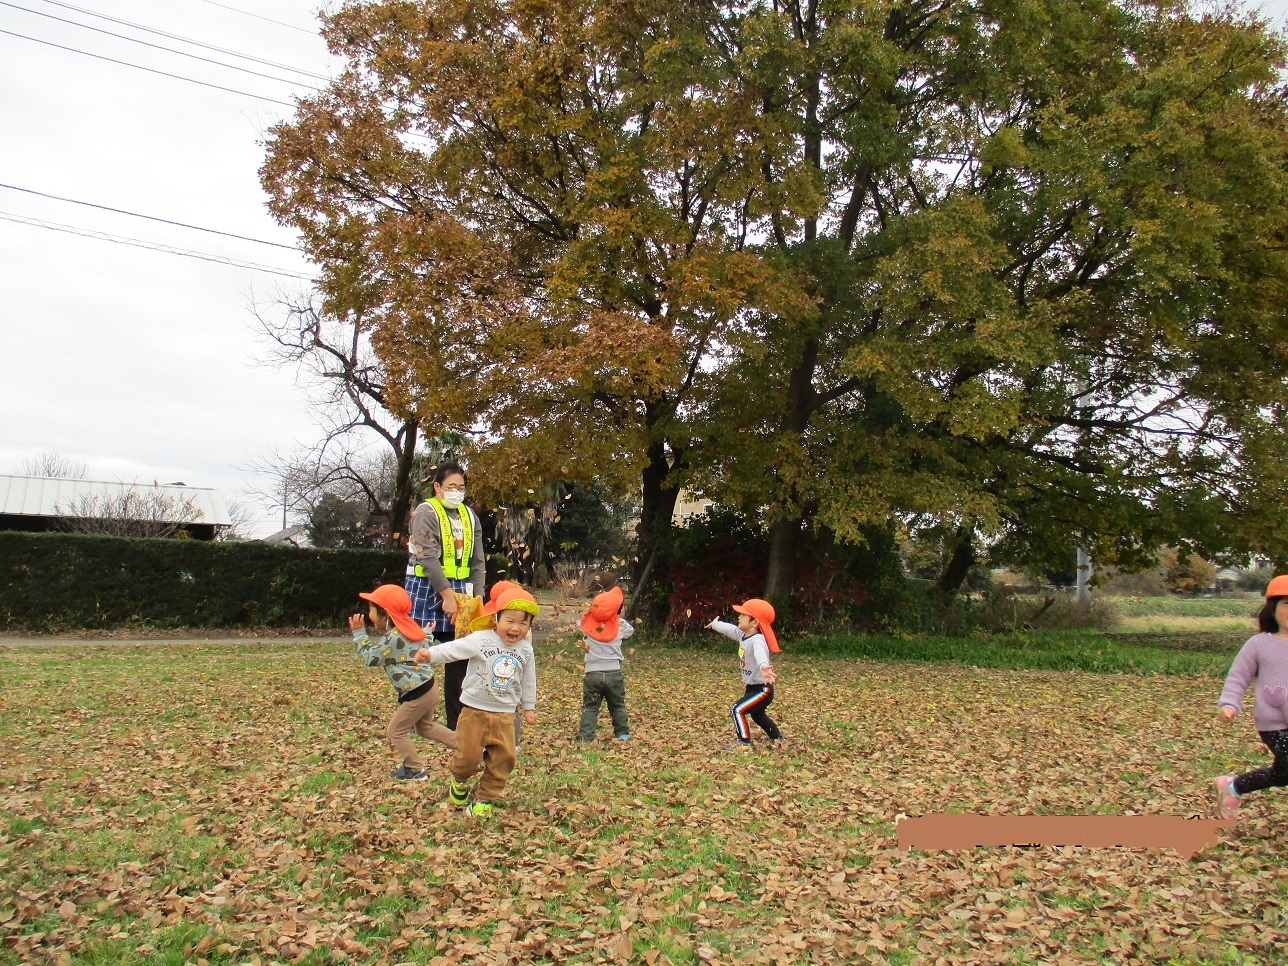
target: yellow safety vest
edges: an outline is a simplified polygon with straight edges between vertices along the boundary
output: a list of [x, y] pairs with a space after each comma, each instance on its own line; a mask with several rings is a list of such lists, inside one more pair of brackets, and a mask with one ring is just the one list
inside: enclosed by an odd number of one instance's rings
[[445, 509], [437, 498], [430, 498], [428, 502], [436, 512], [439, 519], [442, 549], [442, 568], [445, 576], [450, 579], [470, 580], [470, 563], [473, 541], [471, 514], [463, 503], [458, 510], [462, 524], [463, 547], [460, 566], [457, 565], [455, 557], [455, 542], [449, 518]]

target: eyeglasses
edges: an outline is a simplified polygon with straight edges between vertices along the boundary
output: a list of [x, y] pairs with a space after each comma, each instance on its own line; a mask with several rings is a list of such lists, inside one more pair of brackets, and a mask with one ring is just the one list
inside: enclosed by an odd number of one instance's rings
[[450, 484], [447, 485], [439, 484], [440, 488], [447, 492], [464, 492], [466, 488], [464, 485]]

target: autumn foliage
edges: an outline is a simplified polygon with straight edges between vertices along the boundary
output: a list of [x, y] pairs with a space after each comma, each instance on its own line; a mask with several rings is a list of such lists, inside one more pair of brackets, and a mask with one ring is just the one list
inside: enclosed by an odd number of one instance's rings
[[1211, 776], [1267, 759], [1249, 724], [1225, 730], [1211, 723], [1216, 684], [1211, 678], [1005, 671], [803, 658], [784, 647], [774, 716], [790, 740], [784, 747], [739, 758], [719, 752], [731, 737], [728, 706], [741, 692], [735, 654], [636, 649], [625, 666], [633, 740], [577, 746], [582, 664], [575, 645], [540, 641], [539, 725], [526, 731], [520, 766], [491, 825], [473, 824], [446, 804], [446, 771], [431, 747], [431, 782], [393, 783], [383, 730], [394, 699], [383, 677], [358, 664], [348, 645], [264, 644], [10, 648], [0, 652], [0, 963], [285, 963], [679, 964], [683, 963], [1138, 964], [1236, 961], [1283, 962], [1282, 830], [1288, 798], [1276, 790], [1248, 797], [1238, 826], [1188, 862], [1170, 851], [997, 847], [954, 852], [898, 851], [897, 818], [951, 810], [1001, 814], [1208, 814]]

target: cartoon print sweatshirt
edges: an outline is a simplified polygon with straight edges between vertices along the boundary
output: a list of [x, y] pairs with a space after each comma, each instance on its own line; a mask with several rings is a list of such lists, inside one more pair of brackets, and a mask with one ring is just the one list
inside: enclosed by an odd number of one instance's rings
[[438, 644], [428, 648], [431, 664], [438, 664], [462, 660], [469, 660], [461, 694], [461, 704], [483, 711], [513, 713], [519, 706], [524, 710], [535, 710], [536, 694], [536, 675], [534, 651], [530, 642], [525, 638], [512, 648], [493, 630], [481, 630], [455, 640]]
[[741, 630], [734, 624], [718, 620], [711, 623], [711, 629], [739, 643], [738, 654], [743, 685], [765, 685], [761, 668], [771, 664], [767, 642], [762, 634], [758, 632], [745, 638]]
[[435, 679], [432, 668], [414, 663], [414, 654], [423, 646], [423, 642], [411, 643], [395, 629], [391, 628], [388, 633], [374, 640], [370, 639], [365, 629], [353, 630], [357, 655], [368, 667], [382, 667], [400, 698]]

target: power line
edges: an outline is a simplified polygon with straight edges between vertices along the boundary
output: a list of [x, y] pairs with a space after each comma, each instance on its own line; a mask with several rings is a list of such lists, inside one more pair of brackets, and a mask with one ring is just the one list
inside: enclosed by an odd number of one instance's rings
[[241, 95], [287, 107], [295, 108], [295, 104], [190, 78], [154, 69], [104, 56], [5, 30], [0, 29], [0, 33], [19, 38], [97, 59], [210, 88]]
[[79, 205], [169, 225], [191, 229], [234, 239], [296, 251], [301, 250], [296, 246], [221, 231], [130, 211], [59, 196], [31, 189], [0, 183], [0, 188], [7, 189], [60, 201]]
[[107, 233], [88, 230], [66, 225], [0, 212], [0, 220], [72, 234], [104, 241], [194, 258], [209, 262], [312, 282], [312, 277], [299, 272], [267, 266], [252, 262], [159, 244]]
[[304, 28], [271, 18], [267, 17], [211, 0], [200, 0], [202, 2], [260, 20], [272, 23], [308, 34], [311, 36], [317, 36], [317, 31]]
[[316, 92], [319, 88], [290, 79], [268, 74], [183, 51], [153, 43], [46, 13], [34, 10], [0, 0], [0, 5], [50, 19], [58, 22], [75, 26], [102, 34], [170, 53], [259, 77], [294, 85], [303, 86]]
[[61, 8], [74, 11], [81, 14], [188, 44], [239, 58], [245, 60], [311, 77], [320, 81], [326, 82], [330, 79], [321, 74], [210, 44], [127, 20], [114, 17], [58, 0], [42, 0], [42, 2]]

